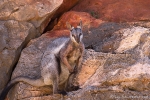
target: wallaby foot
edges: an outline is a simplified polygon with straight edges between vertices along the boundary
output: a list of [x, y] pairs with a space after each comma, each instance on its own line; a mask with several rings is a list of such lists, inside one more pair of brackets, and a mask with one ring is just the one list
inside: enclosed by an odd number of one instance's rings
[[67, 95], [67, 92], [63, 90], [59, 90], [52, 93], [54, 94], [58, 94]]
[[58, 76], [56, 76], [53, 80], [53, 94], [59, 94], [59, 93], [58, 90], [59, 92], [58, 85]]
[[63, 95], [67, 95], [67, 92], [63, 90], [59, 90], [58, 93]]
[[73, 86], [70, 88], [74, 91], [78, 91], [76, 90], [82, 89], [78, 86]]

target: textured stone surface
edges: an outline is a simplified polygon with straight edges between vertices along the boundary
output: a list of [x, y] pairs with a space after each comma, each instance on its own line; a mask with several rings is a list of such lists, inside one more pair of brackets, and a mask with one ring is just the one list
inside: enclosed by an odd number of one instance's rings
[[[130, 26], [128, 23], [122, 23], [106, 22], [99, 19], [97, 19], [91, 16], [90, 14], [83, 12], [70, 11], [62, 15], [57, 24], [53, 29], [54, 30], [59, 30], [66, 29], [66, 22], [69, 22], [71, 25], [76, 26], [77, 26], [80, 20], [82, 20], [83, 24], [84, 39], [83, 40], [86, 48], [88, 48], [93, 49], [97, 51], [108, 52], [114, 52], [117, 46], [120, 41], [119, 39], [121, 36], [121, 34], [115, 32], [121, 29], [122, 29], [126, 28]], [[114, 40], [114, 39], [118, 39], [118, 42], [115, 41]]]
[[22, 100], [34, 100], [32, 99], [37, 100], [94, 100], [92, 99], [97, 100], [135, 100], [133, 99], [138, 100], [148, 100], [150, 96], [149, 97], [149, 92], [139, 92], [141, 93], [132, 91], [123, 92], [119, 92], [111, 91], [112, 90], [107, 91], [107, 89], [103, 88], [97, 88], [91, 87], [93, 88], [87, 88], [87, 89], [75, 92], [74, 92], [68, 96], [63, 97], [62, 95], [56, 95], [52, 97], [50, 96], [36, 97], [32, 97], [24, 99]]
[[73, 8], [74, 11], [78, 11], [87, 12], [93, 16], [93, 17], [107, 21], [124, 22], [135, 21], [139, 21], [143, 20], [144, 21], [148, 21], [150, 17], [150, 12], [149, 14], [150, 6], [150, 1], [148, 0], [142, 1], [144, 0], [129, 0], [131, 1], [125, 0], [91, 0], [82, 0], [78, 5]]
[[36, 30], [32, 24], [25, 22], [20, 22], [12, 20], [8, 20], [10, 21], [0, 21], [0, 53], [0, 72], [1, 70], [0, 77], [0, 93], [10, 78], [11, 73], [12, 69], [15, 65], [16, 64], [22, 49], [24, 48], [29, 41], [30, 39], [35, 38], [38, 34]]
[[65, 12], [66, 12], [76, 5], [80, 0], [71, 0], [73, 1], [67, 0], [63, 0], [63, 2], [61, 6], [60, 6], [56, 12], [56, 13], [53, 17], [53, 18], [57, 18], [61, 16], [59, 15], [61, 15]]
[[[149, 96], [150, 84], [150, 74], [149, 45], [148, 47], [149, 41], [149, 28], [145, 28], [140, 26], [132, 26], [118, 30], [116, 30], [112, 36], [115, 34], [121, 33], [119, 44], [114, 51], [119, 51], [115, 53], [117, 54], [108, 53], [96, 52], [90, 49], [85, 51], [84, 57], [81, 68], [79, 68], [78, 72], [75, 76], [71, 82], [76, 86], [80, 86], [80, 90], [69, 92], [67, 96], [57, 95], [52, 96], [52, 87], [34, 87], [24, 83], [20, 83], [15, 86], [9, 93], [8, 98], [20, 99], [27, 98], [24, 100], [32, 100], [33, 98], [37, 100], [51, 99], [55, 100], [60, 99], [64, 99], [64, 100], [68, 99], [75, 100], [79, 98], [83, 98], [88, 99], [97, 98], [95, 99], [101, 98], [106, 100], [109, 99], [124, 98], [123, 95], [129, 97], [129, 100], [132, 100], [133, 96], [141, 96], [141, 98], [145, 96]], [[65, 36], [69, 36], [69, 31], [65, 30], [53, 30], [41, 36], [40, 38], [32, 40], [28, 45], [23, 51], [20, 58], [16, 68], [15, 69], [12, 78], [22, 75], [27, 76], [32, 78], [36, 78], [40, 77], [40, 67], [39, 69], [41, 58], [48, 44], [54, 39], [58, 37]], [[128, 39], [131, 41], [126, 41]], [[113, 40], [116, 41], [116, 39]]]
[[[91, 16], [87, 13], [81, 12], [77, 12], [72, 11], [65, 13], [60, 19], [58, 23], [54, 28], [53, 30], [65, 29], [66, 27], [66, 25], [65, 25], [67, 21], [71, 23], [71, 24], [75, 26], [79, 21], [80, 19], [83, 20], [83, 24], [84, 38], [83, 40], [86, 48], [94, 49], [95, 51], [99, 51], [107, 53], [107, 52], [116, 53], [122, 53], [127, 50], [130, 50], [135, 47], [139, 44], [142, 38], [140, 37], [143, 36], [145, 34], [149, 33], [149, 29], [143, 27], [149, 27], [149, 23], [140, 22], [130, 23], [123, 23], [105, 22], [101, 20], [97, 19], [96, 19]], [[145, 54], [148, 54], [148, 50], [150, 49], [145, 49]], [[148, 45], [148, 42], [147, 43]]]
[[76, 5], [80, 0], [71, 0], [73, 1], [67, 0], [63, 0], [63, 2], [60, 7], [56, 10], [56, 14], [54, 14], [51, 21], [48, 25], [45, 30], [45, 32], [48, 31], [52, 30], [53, 28], [57, 23], [60, 16], [65, 12], [66, 12]]
[[120, 42], [119, 46], [116, 51], [117, 52], [121, 53], [136, 47], [139, 43], [140, 41], [140, 37], [144, 34], [145, 34], [149, 33], [149, 29], [141, 27], [132, 27], [132, 28], [121, 30], [120, 33], [123, 33], [122, 40]]
[[44, 29], [47, 25], [55, 11], [58, 7], [62, 4], [63, 0], [39, 0], [41, 1], [33, 0], [8, 0], [6, 1], [2, 1], [0, 5], [0, 6], [2, 9], [0, 11], [0, 20], [6, 20], [13, 19], [19, 21], [27, 21], [33, 23], [36, 28], [38, 28], [41, 33], [42, 33]]
[[63, 13], [73, 7], [79, 0], [74, 0], [73, 2], [69, 0], [6, 0], [2, 1], [1, 0], [0, 7], [0, 20], [7, 20], [11, 19], [19, 21], [27, 21], [32, 23], [40, 32], [41, 33], [43, 32], [46, 26], [47, 26], [51, 19], [54, 19], [58, 17]]
[[86, 29], [90, 28], [91, 27], [98, 27], [99, 25], [99, 24], [103, 23], [103, 21], [98, 19], [96, 19], [89, 14], [84, 12], [69, 11], [69, 12], [64, 13], [60, 18], [57, 24], [57, 25], [54, 26], [53, 30], [66, 29], [67, 27], [66, 26], [66, 22], [68, 22], [73, 26], [77, 26], [80, 21], [81, 19], [83, 23], [83, 28]]

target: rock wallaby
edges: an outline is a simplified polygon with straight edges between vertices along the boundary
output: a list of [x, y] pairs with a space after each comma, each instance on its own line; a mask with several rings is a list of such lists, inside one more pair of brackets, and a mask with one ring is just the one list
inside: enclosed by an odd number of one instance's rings
[[80, 21], [79, 26], [75, 27], [77, 28], [72, 27], [69, 23], [66, 23], [66, 24], [70, 31], [70, 38], [68, 37], [62, 37], [54, 39], [49, 45], [43, 55], [41, 62], [41, 67], [40, 65], [41, 71], [41, 77], [38, 79], [32, 79], [26, 76], [20, 76], [13, 79], [9, 82], [2, 92], [0, 96], [0, 100], [4, 100], [6, 96], [9, 91], [16, 83], [23, 82], [29, 84], [33, 86], [40, 87], [48, 85], [52, 85], [53, 87], [53, 94], [60, 93], [59, 90], [58, 86], [66, 82], [67, 81], [70, 74], [70, 73], [74, 72], [74, 68], [77, 67], [79, 67], [81, 64], [82, 59], [84, 51], [84, 45], [82, 41], [83, 36], [82, 29], [82, 21]]

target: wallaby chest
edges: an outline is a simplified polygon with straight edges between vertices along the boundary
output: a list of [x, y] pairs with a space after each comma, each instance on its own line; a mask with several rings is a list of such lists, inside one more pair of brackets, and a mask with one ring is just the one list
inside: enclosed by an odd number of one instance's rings
[[82, 53], [81, 48], [79, 45], [78, 47], [74, 47], [73, 49], [68, 56], [68, 61], [71, 63], [76, 63], [77, 59], [78, 60]]

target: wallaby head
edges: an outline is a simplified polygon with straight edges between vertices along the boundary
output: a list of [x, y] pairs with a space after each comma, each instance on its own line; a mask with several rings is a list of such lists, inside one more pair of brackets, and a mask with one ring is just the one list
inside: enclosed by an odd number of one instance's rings
[[66, 24], [70, 31], [70, 37], [71, 41], [73, 41], [75, 43], [79, 44], [82, 40], [83, 36], [82, 29], [82, 21], [80, 21], [79, 25], [75, 28], [71, 26], [68, 22]]

